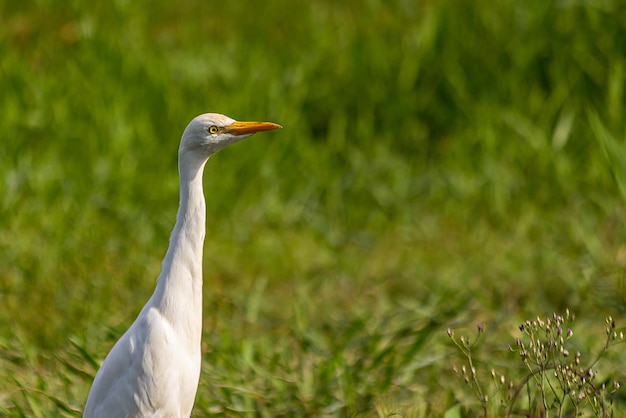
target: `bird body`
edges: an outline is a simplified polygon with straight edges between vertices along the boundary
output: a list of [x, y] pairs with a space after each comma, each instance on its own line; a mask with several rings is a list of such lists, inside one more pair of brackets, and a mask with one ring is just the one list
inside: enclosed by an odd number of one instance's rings
[[281, 126], [267, 122], [238, 122], [224, 115], [208, 113], [194, 118], [184, 131], [179, 149], [180, 202], [175, 225], [154, 293], [145, 305], [132, 325], [109, 352], [95, 378], [89, 393], [83, 417], [90, 418], [190, 417], [199, 381], [201, 362], [202, 300], [202, 257], [205, 232], [206, 210], [202, 182], [204, 167], [209, 157], [226, 146], [260, 131], [276, 129]]

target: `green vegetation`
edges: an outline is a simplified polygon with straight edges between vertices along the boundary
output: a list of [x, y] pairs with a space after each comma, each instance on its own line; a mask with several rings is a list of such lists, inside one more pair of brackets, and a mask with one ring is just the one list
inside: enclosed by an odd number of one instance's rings
[[[453, 369], [465, 360], [446, 333], [448, 327], [460, 335], [482, 323], [486, 330], [471, 358], [479, 370], [496, 370], [514, 379], [524, 375], [518, 354], [506, 349], [524, 334], [518, 327], [524, 320], [570, 309], [577, 314], [570, 352], [599, 353], [607, 341], [601, 322], [610, 315], [620, 327], [626, 313], [626, 157], [625, 78], [626, 7], [620, 1], [423, 1], [211, 2], [28, 0], [0, 3], [0, 413], [17, 417], [76, 416], [82, 408], [96, 367], [151, 294], [174, 220], [179, 197], [175, 154], [183, 127], [197, 114], [215, 110], [241, 120], [269, 120], [285, 126], [280, 132], [252, 138], [221, 152], [209, 161], [205, 175], [208, 222], [205, 248], [204, 363], [194, 416], [443, 416], [477, 416], [485, 409]], [[596, 366], [595, 382], [626, 382], [624, 344], [610, 348]], [[606, 397], [608, 411], [626, 410], [626, 397], [621, 389]]]

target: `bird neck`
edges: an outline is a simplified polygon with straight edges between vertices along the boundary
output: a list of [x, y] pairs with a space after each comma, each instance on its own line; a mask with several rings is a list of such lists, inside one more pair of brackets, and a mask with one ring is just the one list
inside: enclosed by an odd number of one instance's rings
[[202, 311], [202, 269], [203, 247], [205, 233], [206, 209], [202, 183], [203, 172], [206, 161], [199, 161], [195, 163], [185, 162], [179, 159], [180, 187], [180, 202], [175, 226], [170, 238], [170, 242], [152, 300], [153, 304], [172, 325], [175, 329], [188, 334], [189, 338], [196, 339], [199, 347], [201, 333]]

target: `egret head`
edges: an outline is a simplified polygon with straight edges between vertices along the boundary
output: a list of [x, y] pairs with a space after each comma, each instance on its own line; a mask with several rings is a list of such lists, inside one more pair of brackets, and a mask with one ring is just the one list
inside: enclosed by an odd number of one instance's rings
[[213, 113], [206, 113], [198, 116], [192, 120], [186, 128], [183, 134], [179, 150], [179, 156], [191, 152], [205, 158], [206, 158], [227, 146], [243, 139], [257, 132], [281, 128], [281, 126], [270, 122], [238, 122], [224, 115]]

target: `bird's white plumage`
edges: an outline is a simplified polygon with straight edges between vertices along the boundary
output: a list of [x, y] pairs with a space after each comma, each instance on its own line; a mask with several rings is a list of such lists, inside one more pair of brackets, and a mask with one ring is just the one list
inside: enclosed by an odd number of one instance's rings
[[200, 348], [202, 321], [202, 254], [205, 231], [205, 203], [202, 186], [202, 175], [206, 161], [215, 152], [256, 132], [280, 128], [279, 125], [266, 122], [238, 122], [224, 115], [208, 113], [194, 118], [184, 131], [179, 148], [180, 204], [175, 225], [154, 293], [143, 308], [135, 321], [109, 352], [95, 378], [88, 397], [83, 416], [89, 418], [189, 417], [193, 406], [200, 374], [201, 356]]

